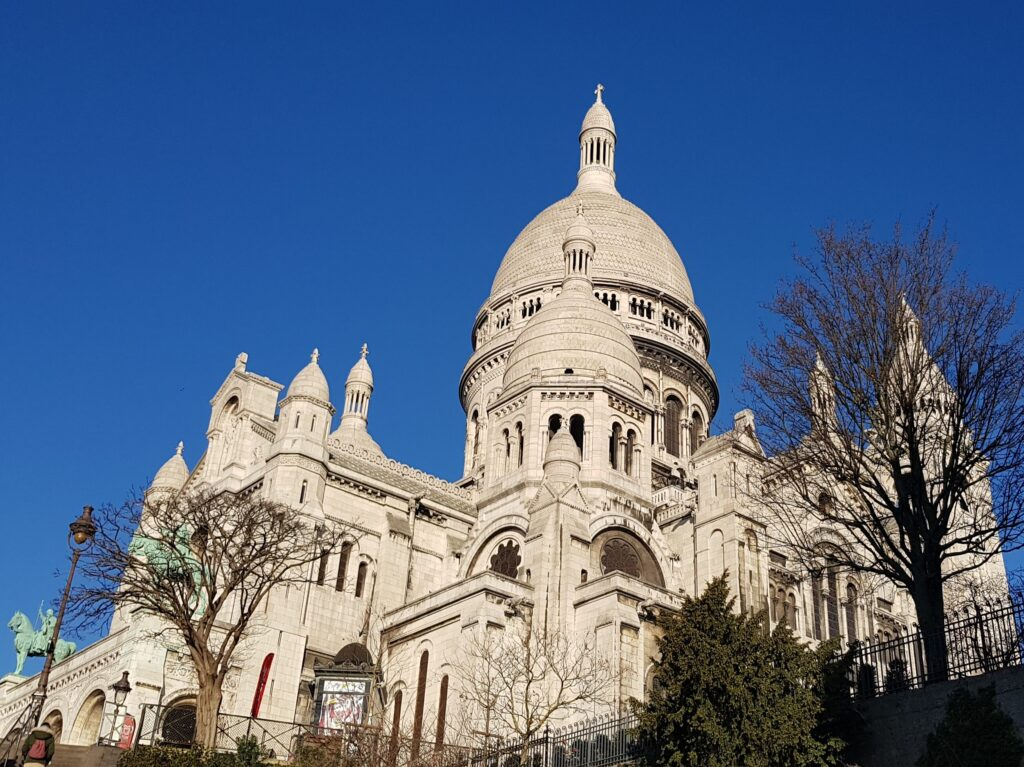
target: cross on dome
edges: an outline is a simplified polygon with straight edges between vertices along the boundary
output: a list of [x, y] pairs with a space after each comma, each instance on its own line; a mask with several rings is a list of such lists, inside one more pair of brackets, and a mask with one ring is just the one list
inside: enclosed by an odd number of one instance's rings
[[605, 88], [602, 83], [598, 83], [594, 92], [596, 96], [596, 103], [603, 103], [602, 99], [602, 95]]
[[320, 354], [318, 348], [314, 348], [311, 354], [311, 362], [318, 364]]
[[181, 456], [182, 456], [184, 447], [183, 441], [179, 441], [176, 448], [176, 455]]
[[364, 359], [368, 356], [368, 345], [365, 343], [363, 343], [361, 349], [361, 358]]

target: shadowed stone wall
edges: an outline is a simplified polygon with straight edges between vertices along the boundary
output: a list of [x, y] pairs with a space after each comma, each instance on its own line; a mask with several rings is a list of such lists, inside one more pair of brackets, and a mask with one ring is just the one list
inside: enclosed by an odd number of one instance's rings
[[895, 765], [913, 765], [924, 750], [928, 736], [944, 716], [948, 696], [956, 688], [963, 687], [975, 692], [980, 688], [994, 685], [999, 705], [1013, 720], [1020, 732], [1024, 735], [1024, 667], [1017, 667], [968, 679], [931, 685], [923, 689], [891, 694], [861, 703], [858, 707], [867, 722], [867, 741], [858, 763], [863, 767], [891, 767]]

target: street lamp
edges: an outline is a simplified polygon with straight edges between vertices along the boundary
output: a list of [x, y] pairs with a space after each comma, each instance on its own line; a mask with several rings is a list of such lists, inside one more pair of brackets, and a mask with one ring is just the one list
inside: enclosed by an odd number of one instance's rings
[[121, 735], [119, 724], [119, 718], [123, 727], [124, 718], [121, 713], [128, 695], [132, 689], [129, 679], [129, 671], [123, 671], [121, 678], [110, 687], [113, 692], [113, 710], [111, 715], [109, 732], [105, 741], [101, 740], [100, 744], [113, 745], [118, 745]]
[[111, 687], [114, 693], [114, 702], [117, 707], [122, 707], [128, 695], [132, 689], [129, 680], [129, 671], [124, 671], [121, 678], [115, 683]]
[[43, 667], [40, 673], [36, 690], [32, 697], [32, 708], [28, 724], [29, 731], [38, 724], [47, 695], [47, 688], [54, 657], [54, 653], [79, 557], [91, 544], [98, 529], [92, 518], [93, 506], [84, 506], [81, 515], [69, 525], [68, 542], [72, 552], [70, 569], [47, 648]]

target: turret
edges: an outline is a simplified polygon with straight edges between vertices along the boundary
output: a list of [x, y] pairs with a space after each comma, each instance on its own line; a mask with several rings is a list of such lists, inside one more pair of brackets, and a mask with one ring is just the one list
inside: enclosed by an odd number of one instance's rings
[[146, 493], [147, 499], [157, 496], [173, 495], [181, 490], [187, 482], [189, 475], [189, 470], [183, 458], [184, 442], [179, 442], [173, 455], [159, 469]]
[[596, 100], [585, 116], [580, 133], [580, 168], [578, 174], [578, 188], [583, 189], [592, 189], [618, 195], [615, 185], [614, 165], [616, 140], [615, 126], [610, 113], [603, 101], [602, 96], [605, 87], [599, 83], [595, 91]]
[[370, 437], [367, 429], [369, 405], [374, 386], [373, 374], [367, 359], [369, 352], [365, 343], [361, 347], [360, 357], [351, 369], [346, 380], [345, 398], [340, 425], [332, 436], [338, 438], [341, 442], [368, 449], [372, 452], [382, 452], [376, 442]]
[[577, 206], [576, 218], [567, 230], [563, 242], [563, 254], [565, 269], [563, 281], [563, 289], [577, 288], [589, 291], [592, 287], [591, 268], [596, 247], [594, 233], [584, 218], [583, 203], [579, 202]]
[[294, 447], [294, 437], [322, 446], [328, 432], [334, 409], [330, 402], [329, 388], [325, 377], [318, 364], [319, 356], [319, 349], [314, 349], [311, 355], [311, 361], [298, 373], [289, 386], [284, 399], [281, 403], [278, 432], [278, 439], [286, 438], [290, 440], [289, 447]]

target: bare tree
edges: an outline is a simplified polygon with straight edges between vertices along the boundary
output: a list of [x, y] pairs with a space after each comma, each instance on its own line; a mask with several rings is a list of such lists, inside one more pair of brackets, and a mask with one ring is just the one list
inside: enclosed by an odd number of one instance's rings
[[240, 494], [200, 490], [172, 495], [150, 493], [145, 499], [133, 497], [120, 506], [108, 506], [99, 513], [97, 538], [83, 561], [85, 579], [74, 595], [81, 623], [105, 621], [112, 611], [136, 612], [156, 618], [157, 633], [167, 632], [180, 638], [195, 668], [198, 690], [196, 708], [196, 742], [210, 747], [215, 741], [224, 680], [240, 645], [254, 627], [257, 610], [277, 587], [309, 582], [326, 557], [350, 531], [313, 521], [289, 507], [248, 492]]
[[514, 620], [503, 629], [492, 627], [480, 628], [468, 636], [458, 664], [459, 672], [455, 682], [461, 705], [461, 719], [457, 724], [460, 742], [479, 742], [487, 749], [496, 738], [509, 739], [520, 744], [519, 764], [527, 765], [530, 741], [549, 725], [575, 714], [593, 714], [594, 708], [610, 707], [613, 676], [610, 667], [590, 639], [577, 639], [558, 632], [540, 632], [528, 618]]
[[798, 258], [799, 275], [783, 286], [771, 305], [779, 328], [753, 349], [745, 389], [762, 422], [760, 437], [772, 458], [766, 470], [766, 509], [784, 541], [811, 565], [821, 553], [822, 530], [838, 529], [846, 545], [830, 547], [829, 563], [883, 576], [910, 591], [926, 643], [929, 678], [942, 679], [948, 671], [944, 634], [944, 582], [986, 565], [1003, 551], [1021, 546], [1024, 523], [1024, 335], [1013, 327], [1016, 302], [992, 287], [971, 285], [953, 270], [954, 247], [930, 218], [908, 241], [897, 226], [890, 241], [874, 241], [869, 227], [839, 233], [833, 227], [819, 231], [816, 258]]

